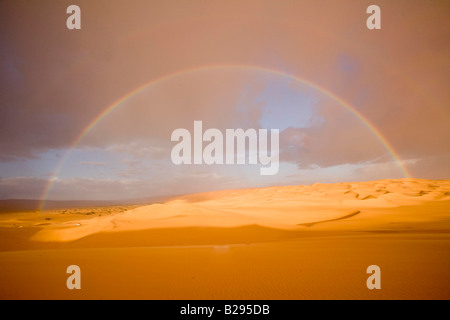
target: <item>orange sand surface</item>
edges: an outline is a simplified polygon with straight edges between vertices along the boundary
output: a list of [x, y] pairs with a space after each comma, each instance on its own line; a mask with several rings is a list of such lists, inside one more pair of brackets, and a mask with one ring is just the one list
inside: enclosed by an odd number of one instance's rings
[[[0, 299], [334, 299], [450, 299], [450, 180], [395, 179], [364, 182], [275, 187], [203, 193], [178, 197], [164, 203], [137, 207], [121, 207], [10, 213], [0, 213]], [[81, 268], [81, 290], [69, 290], [66, 286], [66, 267], [74, 264]], [[366, 268], [375, 264], [381, 268], [381, 290], [368, 290]]]

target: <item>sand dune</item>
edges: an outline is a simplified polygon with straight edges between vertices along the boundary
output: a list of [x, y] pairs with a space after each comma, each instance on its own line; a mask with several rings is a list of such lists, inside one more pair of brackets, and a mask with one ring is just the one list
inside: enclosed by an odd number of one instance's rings
[[[87, 211], [90, 215], [51, 213], [19, 213], [3, 214], [0, 218], [0, 235], [3, 241], [0, 247], [0, 273], [1, 298], [76, 298], [227, 299], [314, 299], [431, 298], [450, 299], [450, 277], [446, 272], [450, 266], [450, 180], [399, 179], [351, 183], [321, 184], [212, 192], [182, 196], [160, 204], [125, 208], [111, 212]], [[65, 265], [78, 264], [87, 272], [84, 289], [77, 293], [70, 292], [64, 287]], [[376, 263], [383, 269], [383, 289], [378, 292], [368, 290], [365, 285], [365, 267]], [[109, 280], [121, 278], [120, 291]], [[37, 285], [43, 282], [50, 292]]]
[[[425, 214], [420, 208], [429, 202], [438, 203], [447, 208], [450, 200], [450, 185], [448, 181], [436, 182], [425, 180], [403, 179], [405, 180], [384, 180], [371, 182], [328, 184], [316, 184], [309, 186], [293, 186], [223, 191], [198, 194], [185, 196], [165, 203], [139, 207], [126, 212], [104, 217], [98, 217], [88, 220], [74, 220], [58, 225], [50, 224], [31, 238], [35, 241], [73, 241], [100, 232], [112, 232], [166, 228], [203, 227], [234, 227], [254, 225], [285, 230], [298, 230], [300, 226], [315, 227], [315, 229], [327, 229], [364, 230], [375, 227], [391, 229], [393, 223], [408, 222], [408, 223], [445, 222], [445, 212], [435, 211]], [[411, 210], [405, 206], [417, 206], [417, 210]]]

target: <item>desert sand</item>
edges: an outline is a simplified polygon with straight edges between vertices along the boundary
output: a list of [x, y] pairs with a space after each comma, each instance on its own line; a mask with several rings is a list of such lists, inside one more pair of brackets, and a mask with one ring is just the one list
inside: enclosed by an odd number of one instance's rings
[[[450, 299], [450, 180], [397, 179], [389, 180], [296, 186], [277, 186], [265, 188], [221, 191], [182, 196], [160, 203], [143, 206], [5, 213], [0, 214], [0, 299]], [[66, 286], [66, 267], [74, 264], [81, 267], [81, 290], [69, 290]], [[366, 267], [377, 264], [381, 270], [381, 290], [369, 290], [366, 286]]]

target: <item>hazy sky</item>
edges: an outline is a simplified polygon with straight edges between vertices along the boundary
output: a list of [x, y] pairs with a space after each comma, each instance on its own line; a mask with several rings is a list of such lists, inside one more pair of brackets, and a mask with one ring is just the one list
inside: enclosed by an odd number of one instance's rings
[[[379, 131], [398, 154], [404, 167], [416, 178], [450, 179], [450, 104], [450, 4], [448, 0], [436, 1], [327, 0], [263, 1], [136, 1], [101, 0], [91, 1], [6, 1], [0, 3], [0, 198], [40, 199], [52, 179], [49, 199], [124, 199], [225, 189], [322, 182], [356, 181], [404, 177], [403, 172], [388, 149], [367, 125], [338, 100], [345, 101]], [[259, 176], [259, 165], [174, 165], [169, 156], [175, 143], [169, 139], [173, 130], [183, 128], [193, 131], [193, 120], [202, 120], [204, 128], [276, 128], [280, 130], [280, 171], [274, 176]], [[145, 83], [149, 86], [125, 100], [99, 122], [70, 150], [87, 126], [109, 106]], [[368, 30], [366, 8], [373, 3], [381, 7], [381, 30]], [[76, 3], [81, 9], [81, 30], [68, 30], [66, 7]]]

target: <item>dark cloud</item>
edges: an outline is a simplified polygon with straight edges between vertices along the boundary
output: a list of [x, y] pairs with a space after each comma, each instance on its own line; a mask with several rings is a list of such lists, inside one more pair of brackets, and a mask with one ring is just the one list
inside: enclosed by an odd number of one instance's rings
[[[418, 160], [409, 169], [419, 177], [450, 177], [445, 160], [449, 155], [450, 118], [449, 61], [449, 1], [379, 1], [383, 22], [381, 31], [370, 31], [365, 27], [366, 3], [348, 0], [287, 2], [265, 1], [221, 2], [180, 1], [175, 5], [165, 1], [80, 1], [76, 3], [82, 9], [82, 30], [69, 32], [65, 25], [67, 1], [0, 1], [0, 161], [17, 161], [21, 158], [39, 157], [46, 152], [68, 148], [90, 123], [108, 106], [142, 84], [177, 71], [198, 66], [232, 64], [261, 66], [281, 70], [305, 79], [346, 101], [377, 128], [405, 160]], [[223, 70], [176, 77], [139, 95], [110, 114], [79, 143], [80, 148], [92, 147], [101, 150], [123, 152], [132, 162], [150, 158], [163, 162], [171, 148], [170, 133], [176, 128], [189, 128], [194, 120], [202, 120], [210, 127], [259, 127], [262, 110], [254, 98], [264, 90], [265, 83], [250, 72], [233, 73]], [[305, 168], [390, 161], [391, 157], [375, 135], [343, 106], [317, 92], [320, 101], [316, 105], [317, 117], [324, 119], [307, 128], [287, 128], [281, 135], [281, 159]], [[41, 182], [32, 180], [29, 186], [23, 184], [23, 194], [35, 195], [31, 187], [41, 188]], [[237, 103], [244, 104], [246, 108], [236, 109]]]

